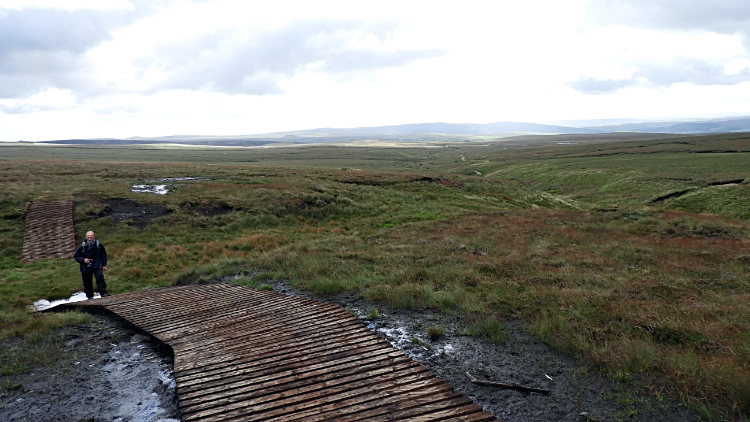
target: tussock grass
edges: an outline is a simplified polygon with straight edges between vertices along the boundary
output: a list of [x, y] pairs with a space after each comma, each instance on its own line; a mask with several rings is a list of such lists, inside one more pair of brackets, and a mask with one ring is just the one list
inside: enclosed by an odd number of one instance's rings
[[427, 334], [429, 338], [433, 341], [434, 341], [444, 336], [445, 334], [444, 328], [441, 326], [430, 326], [427, 330]]
[[54, 330], [70, 324], [90, 323], [94, 320], [91, 315], [79, 312], [68, 312], [52, 314], [38, 314], [30, 318], [27, 314], [23, 315], [20, 311], [10, 312], [0, 311], [0, 339], [6, 339], [10, 337], [19, 337], [23, 338], [22, 346], [17, 349], [12, 348], [0, 350], [0, 374], [5, 375], [25, 371], [28, 366], [34, 364], [48, 365], [56, 361], [62, 354], [63, 343], [61, 338], [54, 334]]
[[375, 307], [371, 307], [368, 311], [368, 318], [371, 319], [377, 319], [381, 317], [381, 315], [379, 311]]
[[492, 343], [499, 343], [507, 341], [507, 335], [503, 323], [495, 317], [481, 316], [466, 330], [466, 334], [474, 336], [479, 336], [483, 337], [488, 341]]
[[[571, 210], [523, 210], [465, 215], [451, 219], [401, 226], [399, 230], [380, 233], [360, 242], [342, 236], [327, 242], [313, 241], [264, 255], [256, 263], [303, 278], [303, 287], [337, 279], [349, 288], [361, 288], [366, 299], [399, 308], [434, 307], [476, 315], [466, 334], [482, 336], [491, 341], [506, 341], [501, 321], [491, 315], [522, 317], [536, 336], [561, 349], [581, 356], [617, 379], [670, 376], [672, 389], [688, 396], [747, 406], [741, 380], [749, 375], [744, 354], [732, 352], [746, 347], [747, 339], [736, 335], [745, 331], [750, 321], [750, 281], [745, 260], [750, 253], [746, 224], [724, 218], [683, 213], [642, 210], [626, 218], [608, 213]], [[371, 279], [348, 279], [354, 273], [369, 274]], [[304, 249], [309, 259], [300, 259], [296, 251]]]
[[[329, 147], [286, 150], [189, 151], [117, 148], [87, 149], [87, 163], [59, 158], [82, 156], [76, 147], [55, 148], [56, 157], [39, 161], [48, 149], [24, 147], [9, 149], [18, 159], [0, 159], [0, 334], [27, 339], [27, 357], [54, 358], [54, 350], [39, 354], [55, 326], [77, 321], [27, 315], [25, 307], [40, 298], [62, 298], [82, 288], [77, 266], [71, 259], [19, 263], [26, 207], [30, 201], [74, 199], [78, 243], [87, 230], [95, 230], [112, 257], [106, 276], [112, 294], [159, 286], [223, 281], [261, 288], [280, 278], [321, 295], [358, 290], [369, 300], [399, 308], [431, 308], [469, 316], [468, 333], [503, 342], [502, 318], [522, 318], [532, 334], [558, 348], [581, 356], [616, 379], [645, 378], [667, 383], [668, 390], [707, 414], [747, 415], [750, 348], [750, 230], [747, 197], [750, 142], [737, 134], [713, 137], [558, 147], [520, 148], [522, 143], [504, 142], [507, 151], [496, 145], [432, 149], [429, 154], [420, 148], [349, 150]], [[115, 225], [107, 202], [112, 198], [128, 198], [144, 204], [158, 204], [172, 211], [141, 230], [123, 221]], [[175, 176], [203, 176], [212, 180], [180, 183], [166, 196], [131, 193], [131, 184]], [[20, 370], [28, 360], [20, 354], [9, 368]], [[204, 215], [202, 208], [228, 211], [220, 215]]]
[[42, 336], [50, 334], [56, 329], [71, 324], [87, 323], [93, 321], [91, 315], [79, 312], [69, 312], [45, 314], [37, 314], [30, 318], [19, 311], [2, 315], [3, 319], [0, 322], [4, 328], [0, 333], [0, 339], [15, 336], [26, 335], [28, 340], [29, 338], [38, 339]]

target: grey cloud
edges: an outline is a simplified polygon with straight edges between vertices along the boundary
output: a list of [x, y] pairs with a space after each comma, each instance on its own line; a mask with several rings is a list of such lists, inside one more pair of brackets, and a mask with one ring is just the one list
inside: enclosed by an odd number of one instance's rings
[[[298, 21], [272, 31], [248, 36], [237, 30], [225, 30], [177, 44], [157, 46], [155, 56], [142, 58], [133, 63], [143, 73], [158, 67], [166, 73], [165, 81], [149, 88], [145, 94], [172, 89], [201, 90], [233, 94], [240, 93], [258, 95], [282, 93], [279, 82], [301, 71], [323, 72], [338, 78], [345, 78], [372, 70], [404, 66], [416, 60], [444, 55], [444, 50], [403, 50], [389, 51], [354, 46], [366, 37], [374, 37], [382, 42], [394, 31], [399, 30], [399, 24], [391, 21], [373, 23], [333, 20], [329, 21]], [[95, 97], [116, 92], [117, 88], [99, 85], [89, 77], [94, 65], [86, 60], [86, 52], [112, 38], [112, 32], [145, 16], [155, 10], [144, 0], [136, 0], [136, 11], [65, 11], [50, 9], [0, 10], [0, 98], [22, 99], [52, 88], [71, 90], [78, 98]], [[0, 110], [8, 113], [34, 111], [33, 107], [19, 107]]]
[[50, 9], [32, 9], [30, 10], [12, 11], [6, 12], [0, 20], [0, 39], [4, 40], [0, 46], [0, 55], [4, 56], [10, 53], [20, 51], [66, 51], [81, 53], [105, 40], [110, 39], [110, 31], [112, 26], [123, 19], [115, 19], [100, 12], [92, 11], [69, 11]]
[[577, 91], [589, 94], [600, 94], [613, 92], [629, 86], [649, 86], [666, 87], [679, 83], [688, 83], [701, 86], [710, 85], [734, 85], [746, 81], [750, 81], [750, 72], [746, 70], [738, 74], [732, 75], [725, 74], [723, 64], [711, 63], [695, 59], [681, 58], [663, 63], [647, 63], [639, 65], [639, 69], [632, 74], [632, 79], [622, 80], [599, 80], [589, 77], [583, 77], [568, 85]]
[[131, 23], [154, 10], [149, 6], [136, 1], [136, 10], [110, 10], [106, 11], [88, 10], [72, 11], [36, 8], [20, 10], [4, 10], [0, 16], [0, 85], [0, 98], [23, 98], [51, 88], [70, 89], [81, 93], [92, 89], [92, 81], [86, 76], [90, 69], [89, 64], [83, 56], [88, 50], [111, 38], [112, 31], [118, 28]]
[[727, 75], [724, 71], [723, 64], [705, 62], [700, 60], [683, 58], [666, 63], [650, 63], [637, 71], [634, 75], [636, 77], [643, 77], [653, 84], [660, 86], [667, 86], [678, 83], [690, 83], [696, 85], [733, 85], [750, 80], [750, 75], [747, 71], [734, 75]]
[[277, 30], [248, 39], [238, 40], [232, 33], [224, 33], [202, 38], [193, 43], [165, 46], [159, 49], [157, 60], [159, 65], [170, 74], [168, 81], [154, 88], [155, 90], [172, 89], [204, 90], [234, 94], [239, 93], [262, 95], [282, 92], [277, 82], [313, 65], [315, 71], [344, 77], [371, 70], [404, 66], [418, 59], [436, 57], [446, 54], [442, 51], [432, 50], [411, 50], [383, 51], [351, 47], [350, 42], [370, 34], [382, 40], [396, 27], [395, 23], [366, 24], [349, 21], [309, 21], [305, 22], [295, 22]]
[[0, 59], [0, 98], [24, 98], [49, 88], [76, 89], [92, 84], [87, 80], [85, 71], [88, 63], [78, 54], [65, 51], [51, 52], [31, 51], [19, 52], [8, 53]]
[[387, 68], [403, 66], [417, 59], [434, 58], [444, 56], [445, 51], [429, 49], [417, 51], [411, 50], [406, 50], [391, 52], [376, 52], [370, 51], [346, 52], [339, 54], [331, 55], [326, 61], [325, 69], [336, 72], [352, 72], [364, 70], [372, 70], [380, 68]]
[[741, 0], [598, 0], [592, 3], [588, 11], [590, 16], [595, 22], [606, 25], [621, 24], [629, 26], [653, 29], [684, 30], [704, 30], [713, 32], [730, 34], [737, 33], [750, 34], [750, 2]]
[[6, 114], [22, 114], [61, 109], [60, 107], [49, 106], [45, 105], [38, 105], [32, 104], [23, 103], [10, 106], [0, 104], [0, 111]]
[[103, 115], [107, 115], [119, 113], [139, 113], [144, 111], [144, 107], [138, 104], [125, 102], [125, 103], [120, 102], [112, 103], [106, 102], [106, 97], [99, 99], [103, 101], [94, 102], [88, 109], [97, 114]]
[[[588, 10], [589, 19], [600, 25], [622, 25], [659, 31], [706, 31], [720, 34], [741, 35], [747, 49], [750, 45], [750, 2], [733, 0], [594, 0]], [[696, 85], [732, 85], [750, 80], [750, 75], [747, 71], [736, 75], [725, 75], [724, 64], [695, 58], [678, 58], [667, 62], [626, 63], [640, 68], [632, 75], [633, 79], [630, 84], [622, 81], [597, 81], [591, 78], [583, 78], [569, 85], [581, 92], [592, 93], [613, 92], [622, 88], [635, 85], [664, 87], [679, 83], [688, 83]], [[637, 78], [646, 82], [636, 82]]]
[[568, 85], [577, 91], [588, 94], [603, 94], [615, 92], [621, 89], [635, 84], [636, 80], [601, 80], [589, 77], [584, 77]]

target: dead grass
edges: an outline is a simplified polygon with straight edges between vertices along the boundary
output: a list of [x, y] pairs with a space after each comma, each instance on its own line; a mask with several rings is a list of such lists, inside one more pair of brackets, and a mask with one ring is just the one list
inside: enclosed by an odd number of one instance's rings
[[[673, 154], [660, 144], [617, 146], [604, 148], [497, 152], [463, 161], [456, 159], [458, 152], [448, 148], [428, 160], [421, 150], [371, 151], [386, 163], [368, 156], [363, 165], [320, 153], [296, 168], [276, 157], [285, 167], [238, 164], [200, 164], [162, 161], [174, 160], [206, 162], [202, 152], [146, 152], [142, 160], [124, 149], [101, 149], [105, 154], [120, 150], [131, 162], [104, 162], [110, 155], [85, 162], [56, 160], [0, 160], [0, 329], [41, 342], [45, 329], [27, 323], [24, 307], [36, 299], [64, 297], [81, 288], [76, 264], [55, 259], [21, 266], [18, 261], [23, 237], [23, 213], [29, 201], [75, 199], [77, 235], [95, 229], [113, 257], [106, 277], [114, 293], [185, 282], [207, 282], [216, 277], [240, 276], [237, 282], [257, 286], [260, 278], [250, 277], [249, 269], [264, 268], [263, 279], [286, 278], [318, 294], [358, 289], [370, 300], [408, 308], [430, 307], [469, 316], [472, 333], [502, 342], [501, 320], [511, 316], [523, 318], [532, 333], [559, 348], [580, 355], [619, 380], [638, 375], [667, 386], [687, 402], [704, 403], [733, 416], [749, 414], [748, 388], [750, 351], [750, 233], [746, 203], [747, 184], [718, 187], [712, 183], [746, 176], [749, 154], [695, 154], [682, 149]], [[103, 204], [110, 198], [129, 198], [166, 207], [172, 212], [143, 229], [112, 223]], [[180, 184], [170, 195], [134, 194], [128, 189], [133, 183], [174, 176], [205, 176], [213, 180]], [[429, 160], [459, 174], [421, 173]], [[214, 216], [200, 214], [196, 209], [218, 205], [231, 212]], [[653, 198], [695, 187], [691, 194], [652, 203]], [[309, 162], [337, 162], [335, 169], [311, 168]], [[340, 171], [353, 165], [389, 171]], [[474, 170], [495, 173], [491, 178], [475, 176]], [[222, 154], [213, 158], [239, 160]], [[69, 149], [74, 159], [81, 150]]]
[[[746, 224], [685, 213], [646, 212], [628, 219], [603, 213], [569, 210], [523, 210], [473, 214], [445, 220], [408, 224], [361, 241], [347, 236], [295, 244], [271, 251], [255, 259], [252, 264], [287, 273], [299, 284], [323, 294], [360, 287], [367, 299], [405, 308], [435, 307], [448, 311], [459, 310], [476, 316], [472, 331], [500, 341], [503, 333], [493, 329], [494, 318], [516, 315], [527, 321], [531, 332], [558, 348], [581, 355], [616, 378], [628, 379], [634, 375], [670, 380], [672, 391], [739, 409], [742, 414], [750, 410], [745, 379], [750, 379], [750, 369], [746, 355], [750, 325], [750, 278], [745, 260], [750, 253]], [[699, 229], [707, 226], [721, 228], [714, 230]], [[664, 228], [678, 228], [671, 233]]]

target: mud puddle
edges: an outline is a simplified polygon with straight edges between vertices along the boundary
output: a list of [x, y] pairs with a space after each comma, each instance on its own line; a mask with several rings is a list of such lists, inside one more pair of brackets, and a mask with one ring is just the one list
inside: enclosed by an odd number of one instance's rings
[[[28, 306], [27, 309], [31, 312], [40, 312], [51, 308], [61, 304], [69, 303], [87, 300], [85, 292], [81, 291], [73, 294], [70, 298], [66, 299], [62, 299], [50, 301], [46, 299], [41, 299]], [[94, 299], [100, 298], [100, 294], [98, 292], [94, 294]]]
[[131, 225], [143, 230], [155, 219], [169, 214], [169, 211], [165, 205], [159, 204], [153, 204], [141, 203], [128, 199], [114, 199], [107, 202], [105, 215], [111, 216], [115, 225], [123, 221], [127, 221]]
[[[356, 294], [348, 293], [321, 297], [311, 295], [282, 282], [272, 283], [273, 291], [334, 303], [353, 313], [367, 326], [407, 355], [425, 366], [460, 392], [466, 395], [503, 422], [596, 421], [643, 421], [684, 422], [701, 420], [694, 411], [661, 396], [650, 395], [635, 381], [626, 383], [614, 382], [597, 374], [579, 360], [555, 350], [524, 333], [522, 320], [506, 322], [507, 341], [494, 344], [481, 338], [464, 335], [468, 323], [460, 317], [427, 310], [397, 310], [369, 303]], [[549, 390], [549, 395], [488, 387], [471, 383], [467, 372], [479, 380], [499, 382]], [[427, 329], [434, 326], [443, 328], [444, 335], [434, 340], [427, 334]], [[373, 318], [372, 308], [377, 309], [378, 318]]]
[[136, 184], [131, 187], [131, 192], [142, 193], [149, 193], [161, 195], [167, 194], [172, 186], [173, 182], [190, 181], [207, 181], [211, 178], [199, 177], [175, 177], [173, 178], [165, 178], [149, 181], [143, 184]]
[[[127, 323], [112, 315], [95, 315], [95, 323], [68, 326], [54, 333], [62, 337], [62, 357], [52, 365], [30, 367], [23, 373], [0, 376], [0, 381], [7, 387], [0, 389], [0, 422], [28, 421], [151, 422], [178, 422], [180, 417], [176, 401], [175, 382], [172, 372], [173, 359], [169, 350], [149, 336], [137, 332]], [[23, 346], [22, 339], [7, 339], [0, 342], [5, 355]]]
[[[357, 316], [363, 324], [417, 361], [504, 422], [595, 421], [626, 421], [689, 422], [701, 420], [695, 412], [665, 398], [663, 390], [660, 396], [651, 395], [635, 382], [614, 382], [596, 374], [577, 359], [554, 350], [524, 333], [522, 321], [514, 320], [506, 323], [507, 340], [502, 343], [490, 343], [481, 338], [464, 335], [467, 324], [461, 317], [427, 310], [397, 310], [367, 302], [357, 294], [351, 292], [325, 297], [311, 295], [284, 282], [276, 282], [269, 285], [277, 292], [336, 304]], [[175, 422], [179, 417], [172, 375], [172, 355], [166, 348], [116, 317], [95, 315], [96, 321], [92, 324], [71, 326], [61, 329], [66, 347], [60, 360], [52, 366], [31, 368], [27, 372], [0, 377], [0, 383], [10, 387], [0, 391], [0, 421], [48, 420]], [[550, 390], [548, 395], [500, 389], [471, 384], [467, 372], [478, 379]], [[23, 339], [7, 339], [0, 342], [2, 351], [20, 347]], [[433, 340], [426, 334], [430, 326], [441, 326], [445, 335]], [[231, 277], [223, 277], [213, 282], [231, 282]]]

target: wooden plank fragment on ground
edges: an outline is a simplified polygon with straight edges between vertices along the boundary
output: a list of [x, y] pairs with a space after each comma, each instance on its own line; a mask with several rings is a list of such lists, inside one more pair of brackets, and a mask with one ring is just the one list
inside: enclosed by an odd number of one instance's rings
[[174, 352], [174, 373], [180, 409], [184, 421], [274, 420], [337, 421], [407, 420], [414, 421], [494, 421], [495, 417], [464, 396], [456, 392], [442, 380], [368, 329], [356, 318], [336, 305], [228, 284], [160, 288], [118, 295], [91, 301], [68, 303], [61, 308], [104, 308], [127, 320], [171, 347]]
[[42, 259], [65, 258], [71, 258], [76, 250], [76, 246], [73, 217], [73, 201], [43, 202], [33, 202], [27, 207], [23, 246], [22, 250], [22, 262], [29, 262]]

